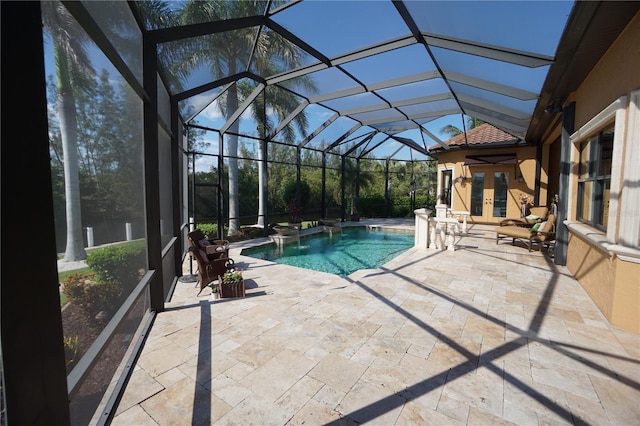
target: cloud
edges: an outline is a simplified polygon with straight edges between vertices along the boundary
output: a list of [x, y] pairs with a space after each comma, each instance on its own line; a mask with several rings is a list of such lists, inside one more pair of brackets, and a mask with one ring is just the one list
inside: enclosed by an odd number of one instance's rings
[[207, 172], [211, 171], [211, 168], [216, 166], [216, 161], [217, 161], [216, 157], [206, 156], [202, 156], [198, 158], [196, 158], [195, 164], [195, 172]]

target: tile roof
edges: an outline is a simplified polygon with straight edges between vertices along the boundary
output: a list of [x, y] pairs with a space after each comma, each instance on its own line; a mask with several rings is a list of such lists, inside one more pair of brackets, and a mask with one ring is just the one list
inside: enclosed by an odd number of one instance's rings
[[[445, 144], [451, 147], [473, 147], [480, 146], [484, 147], [490, 145], [517, 145], [523, 141], [521, 139], [495, 127], [488, 123], [484, 123], [478, 127], [468, 130], [466, 136], [466, 141], [464, 133], [455, 136], [445, 142]], [[441, 146], [437, 145], [429, 148], [430, 151], [441, 151], [445, 149]]]

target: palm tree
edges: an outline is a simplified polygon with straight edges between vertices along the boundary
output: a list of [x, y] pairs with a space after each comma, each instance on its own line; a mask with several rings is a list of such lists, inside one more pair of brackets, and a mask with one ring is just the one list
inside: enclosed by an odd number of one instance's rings
[[[289, 69], [298, 67], [302, 62], [301, 50], [273, 35], [266, 27], [256, 35], [255, 28], [243, 28], [218, 35], [203, 37], [190, 46], [189, 53], [177, 67], [176, 72], [185, 77], [205, 64], [216, 78], [234, 75], [249, 68], [246, 62], [256, 45], [253, 62], [258, 70], [258, 75], [267, 72], [277, 72], [278, 64]], [[181, 12], [183, 24], [219, 21], [227, 19], [265, 14], [266, 6], [273, 2], [256, 0], [244, 1], [222, 0], [212, 0], [204, 1], [188, 0]], [[239, 121], [237, 120], [230, 127], [226, 140], [229, 169], [229, 235], [240, 230], [239, 213], [239, 201], [238, 162], [237, 158]], [[227, 91], [220, 105], [223, 109], [224, 116], [228, 119], [237, 109], [243, 96], [241, 85], [233, 84]], [[279, 114], [293, 110], [277, 97], [273, 99], [268, 97], [266, 103]], [[259, 118], [258, 125], [263, 127], [262, 134], [269, 127], [265, 115], [254, 106], [253, 111], [254, 117]], [[306, 126], [306, 118], [302, 116], [296, 118], [297, 126]], [[260, 191], [260, 197], [265, 197], [264, 191]], [[264, 200], [260, 203], [264, 211]], [[265, 173], [261, 166], [261, 174]]]
[[77, 22], [72, 17], [61, 2], [42, 2], [43, 14], [43, 23], [52, 38], [56, 69], [56, 80], [57, 106], [60, 125], [60, 132], [63, 150], [67, 236], [64, 260], [69, 261], [81, 260], [86, 258], [83, 241], [81, 211], [78, 159], [77, 121], [75, 91], [84, 90], [89, 87], [88, 80], [94, 76], [95, 72], [87, 53], [88, 38]]
[[[368, 172], [359, 170], [358, 163], [354, 158], [349, 157], [345, 157], [343, 173], [346, 184], [345, 192], [350, 196], [350, 215], [358, 214], [358, 205], [359, 197], [358, 190], [362, 188], [368, 188], [374, 181], [374, 175]], [[357, 152], [355, 156], [360, 156]]]
[[[454, 137], [464, 132], [452, 124], [450, 124], [445, 126], [440, 129], [440, 133], [444, 134], [450, 137]], [[473, 117], [467, 117], [466, 126], [467, 130], [470, 130], [484, 124], [484, 121]]]
[[[290, 92], [270, 87], [263, 92], [263, 96], [259, 96], [254, 103], [252, 110], [252, 115], [258, 126], [260, 139], [263, 139], [269, 135], [273, 129], [273, 125], [266, 113], [267, 107], [280, 121], [287, 117], [298, 105], [297, 100], [292, 96]], [[267, 210], [267, 172], [262, 162], [258, 165], [259, 177], [259, 184], [260, 188], [259, 193], [258, 226], [262, 227], [266, 227], [265, 218]], [[294, 123], [301, 133], [307, 129], [308, 123], [306, 113], [300, 113], [294, 118]], [[291, 126], [287, 126], [283, 131], [283, 138], [285, 142], [293, 143], [295, 136], [295, 132]], [[266, 153], [263, 148], [263, 144], [259, 145], [259, 161], [266, 158]], [[307, 79], [300, 81], [307, 85], [312, 84]]]

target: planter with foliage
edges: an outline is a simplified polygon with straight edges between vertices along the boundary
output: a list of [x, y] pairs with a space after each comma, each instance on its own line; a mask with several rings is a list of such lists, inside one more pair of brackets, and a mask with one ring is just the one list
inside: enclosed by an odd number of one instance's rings
[[236, 269], [225, 272], [222, 276], [218, 276], [218, 290], [220, 294], [220, 298], [245, 297], [245, 284], [241, 272]]

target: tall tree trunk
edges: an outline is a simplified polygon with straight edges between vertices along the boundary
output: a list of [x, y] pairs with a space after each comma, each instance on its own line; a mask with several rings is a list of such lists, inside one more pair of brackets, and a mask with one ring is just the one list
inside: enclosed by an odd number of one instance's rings
[[71, 92], [58, 93], [58, 110], [63, 153], [64, 167], [67, 237], [64, 261], [74, 261], [86, 259], [86, 253], [84, 249], [82, 229], [80, 192], [78, 162], [77, 133], [77, 123], [75, 107], [75, 98]]
[[[257, 225], [264, 228], [268, 225], [265, 222], [265, 216], [267, 209], [267, 200], [268, 196], [267, 191], [267, 180], [268, 176], [267, 167], [267, 161], [266, 142], [261, 140], [259, 145], [258, 156], [258, 166], [259, 188], [259, 200], [258, 221]], [[263, 133], [262, 137], [265, 137]]]
[[[228, 134], [227, 145], [228, 149], [229, 173], [229, 227], [228, 234], [231, 235], [240, 231], [239, 190], [237, 153], [238, 151], [238, 138], [237, 134], [239, 129], [239, 118], [228, 130], [233, 134]], [[232, 85], [227, 95], [226, 104], [226, 117], [229, 118], [238, 109], [238, 95], [236, 86]]]
[[65, 187], [66, 221], [67, 234], [64, 261], [76, 261], [86, 259], [86, 253], [84, 249], [82, 228], [78, 158], [77, 125], [75, 98], [73, 94], [68, 60], [63, 49], [54, 44], [54, 54], [56, 58], [57, 88], [57, 98], [63, 156]]

